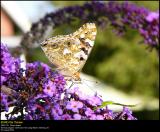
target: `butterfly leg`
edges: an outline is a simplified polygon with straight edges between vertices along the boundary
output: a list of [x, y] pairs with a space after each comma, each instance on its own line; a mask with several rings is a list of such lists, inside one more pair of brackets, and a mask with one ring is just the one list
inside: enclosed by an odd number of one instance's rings
[[72, 82], [68, 89], [69, 89], [75, 84], [72, 80]]

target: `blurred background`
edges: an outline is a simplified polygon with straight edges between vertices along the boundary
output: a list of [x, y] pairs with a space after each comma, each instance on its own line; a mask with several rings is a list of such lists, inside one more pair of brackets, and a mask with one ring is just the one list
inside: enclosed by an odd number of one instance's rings
[[[139, 41], [142, 39], [139, 34], [135, 30], [129, 29], [125, 35], [121, 37], [116, 36], [108, 26], [107, 28], [102, 30], [98, 28], [98, 33], [96, 38], [95, 45], [82, 71], [85, 77], [90, 78], [89, 80], [99, 80], [102, 84], [97, 84], [95, 88], [105, 99], [109, 100], [113, 100], [120, 103], [129, 104], [135, 104], [140, 103], [134, 108], [130, 108], [134, 111], [134, 116], [141, 120], [155, 120], [159, 119], [159, 59], [156, 52], [147, 50], [144, 44], [139, 45]], [[2, 1], [1, 10], [1, 42], [6, 43], [10, 49], [11, 49], [19, 45], [22, 35], [30, 29], [32, 23], [37, 22], [41, 18], [47, 13], [56, 11], [57, 9], [72, 5], [81, 5], [85, 3], [85, 1], [19, 1]], [[157, 11], [159, 8], [159, 1], [131, 1], [137, 5], [143, 6], [153, 11]], [[30, 61], [41, 61], [45, 63], [49, 64], [48, 59], [44, 55], [40, 47], [35, 49], [31, 58], [30, 57]], [[53, 36], [60, 34], [65, 34], [73, 31], [77, 28], [73, 27], [64, 25], [59, 28], [55, 29]], [[93, 85], [94, 88], [94, 82]]]

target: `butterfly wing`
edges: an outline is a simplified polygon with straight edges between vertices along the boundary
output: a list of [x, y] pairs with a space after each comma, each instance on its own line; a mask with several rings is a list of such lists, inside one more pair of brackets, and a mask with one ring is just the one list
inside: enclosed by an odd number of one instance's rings
[[53, 64], [57, 66], [60, 72], [61, 73], [66, 76], [72, 76], [78, 72], [82, 69], [90, 53], [93, 46], [96, 34], [96, 29], [95, 24], [89, 23], [88, 23], [84, 25], [75, 32], [73, 34], [65, 35], [61, 35], [54, 37], [48, 39], [41, 43], [41, 46], [44, 52], [49, 59]]
[[78, 72], [79, 71], [83, 68], [83, 67], [90, 54], [91, 51], [94, 45], [94, 43], [96, 36], [97, 32], [96, 25], [93, 23], [86, 23], [75, 32], [71, 35], [75, 38], [79, 39], [81, 43], [80, 46], [80, 53], [79, 53], [74, 56], [78, 56], [81, 63], [80, 64]]

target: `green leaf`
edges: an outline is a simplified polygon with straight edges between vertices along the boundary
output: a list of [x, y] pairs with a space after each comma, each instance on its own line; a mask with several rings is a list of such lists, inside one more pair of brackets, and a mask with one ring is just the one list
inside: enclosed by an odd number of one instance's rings
[[96, 107], [94, 107], [94, 110], [98, 110], [96, 109], [101, 108], [108, 106], [106, 105], [117, 105], [129, 107], [134, 107], [138, 104], [132, 105], [128, 105], [115, 102], [111, 101], [104, 101], [100, 106]]

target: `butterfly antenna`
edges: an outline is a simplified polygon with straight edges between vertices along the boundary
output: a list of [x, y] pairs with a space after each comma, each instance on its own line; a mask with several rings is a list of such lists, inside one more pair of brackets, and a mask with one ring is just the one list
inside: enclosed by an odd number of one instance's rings
[[75, 83], [75, 81], [74, 83], [72, 79], [71, 82], [72, 82], [68, 89], [70, 89]]

